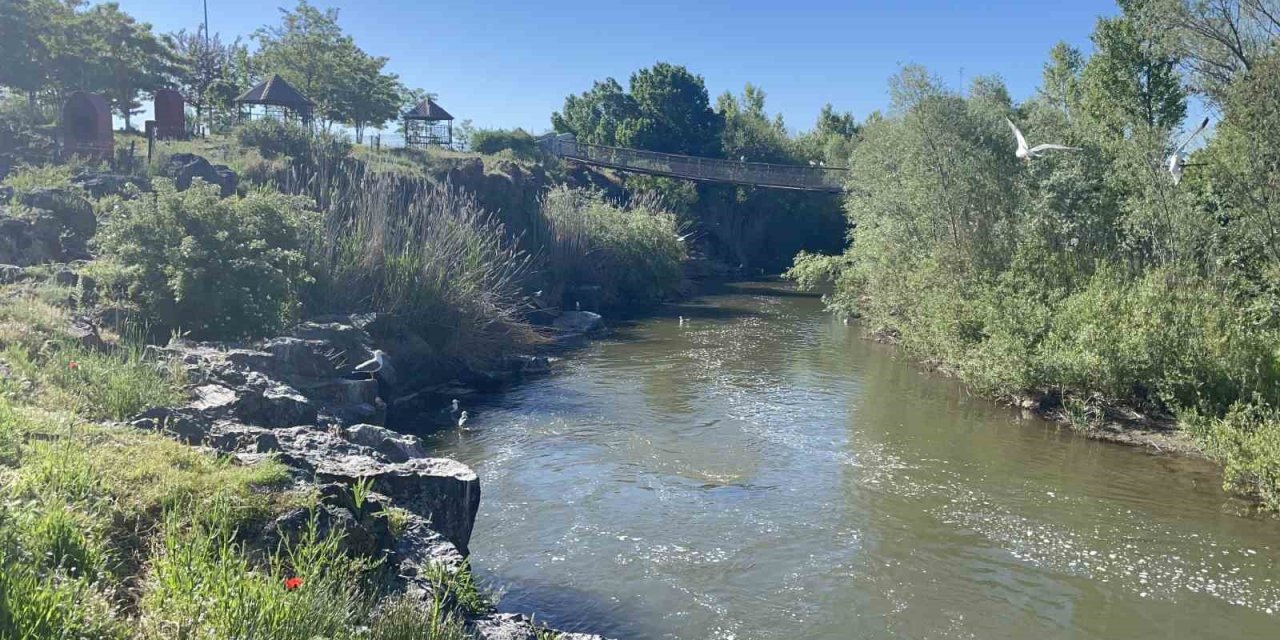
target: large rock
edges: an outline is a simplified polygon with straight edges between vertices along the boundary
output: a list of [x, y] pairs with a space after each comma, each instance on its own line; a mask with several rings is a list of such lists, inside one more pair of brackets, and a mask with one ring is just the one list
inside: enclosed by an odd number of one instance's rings
[[234, 172], [224, 165], [215, 166], [202, 156], [186, 153], [170, 155], [165, 171], [166, 174], [174, 179], [176, 188], [183, 191], [189, 188], [193, 181], [198, 178], [209, 184], [219, 186], [221, 196], [226, 197], [234, 194], [238, 180]]
[[564, 312], [552, 322], [553, 328], [559, 331], [572, 334], [590, 334], [602, 332], [606, 329], [602, 316], [594, 312], [573, 310]]
[[92, 205], [78, 190], [59, 187], [36, 189], [21, 196], [19, 201], [30, 208], [48, 212], [56, 222], [60, 229], [60, 258], [67, 260], [88, 258], [87, 246], [97, 230], [97, 222]]
[[327, 481], [351, 484], [364, 479], [371, 479], [374, 490], [388, 496], [397, 504], [428, 519], [434, 529], [457, 547], [464, 555], [468, 553], [468, 546], [480, 500], [480, 487], [478, 477], [472, 469], [458, 461], [442, 458], [420, 458], [401, 463], [386, 464], [368, 456], [348, 456], [339, 458], [316, 460], [314, 472], [317, 478]]
[[405, 462], [411, 459], [423, 458], [427, 456], [420, 439], [411, 435], [403, 435], [383, 427], [367, 424], [358, 424], [345, 429], [344, 434], [348, 441], [376, 450], [392, 462]]

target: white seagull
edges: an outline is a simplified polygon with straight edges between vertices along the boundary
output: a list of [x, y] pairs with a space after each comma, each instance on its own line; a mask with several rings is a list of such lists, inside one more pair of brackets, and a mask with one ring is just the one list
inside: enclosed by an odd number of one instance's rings
[[685, 242], [689, 238], [697, 232], [691, 232], [683, 235], [676, 234], [676, 240], [679, 242]]
[[384, 352], [380, 350], [376, 349], [372, 351], [372, 358], [358, 365], [354, 368], [354, 372], [359, 373], [369, 373], [371, 377], [382, 369], [384, 365]]
[[1207, 116], [1201, 123], [1173, 152], [1168, 158], [1167, 165], [1169, 171], [1172, 176], [1174, 185], [1178, 185], [1181, 179], [1184, 167], [1187, 166], [1186, 157], [1183, 151], [1187, 145], [1206, 129], [1209, 123], [1209, 119]]
[[1023, 134], [1018, 128], [1010, 119], [1006, 118], [1006, 121], [1016, 137], [1017, 143], [1017, 149], [1014, 155], [1020, 160], [1027, 161], [1042, 156], [1046, 151], [1053, 150], [1081, 150], [1080, 148], [1050, 143], [1041, 144], [1030, 148]]
[[461, 413], [457, 420], [457, 424], [458, 428], [462, 430], [466, 430], [466, 423], [468, 419], [468, 413], [464, 409]]

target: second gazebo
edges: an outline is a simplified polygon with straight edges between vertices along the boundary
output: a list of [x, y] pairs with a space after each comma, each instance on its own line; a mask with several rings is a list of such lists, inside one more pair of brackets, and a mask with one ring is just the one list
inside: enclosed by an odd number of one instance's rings
[[[247, 107], [247, 119], [255, 118], [254, 106], [262, 106], [261, 117], [273, 118], [283, 120], [296, 119], [305, 124], [311, 122], [313, 103], [278, 75], [273, 75], [235, 99], [235, 103], [241, 108]], [[246, 112], [242, 110], [242, 119]]]
[[403, 115], [406, 145], [411, 147], [420, 146], [436, 145], [448, 147], [452, 146], [452, 126], [453, 116], [441, 107], [432, 99], [428, 98]]

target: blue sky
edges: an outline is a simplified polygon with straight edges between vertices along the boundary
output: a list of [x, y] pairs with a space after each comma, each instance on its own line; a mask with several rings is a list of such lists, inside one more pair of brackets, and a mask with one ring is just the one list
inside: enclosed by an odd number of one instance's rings
[[[766, 90], [770, 113], [782, 112], [791, 130], [811, 128], [820, 107], [827, 102], [861, 117], [887, 104], [886, 81], [902, 64], [921, 63], [953, 85], [983, 73], [1004, 77], [1017, 101], [1033, 95], [1048, 49], [1060, 39], [1089, 50], [1088, 37], [1098, 16], [1117, 13], [1113, 0], [1001, 1], [760, 1], [695, 0], [622, 3], [577, 0], [461, 2], [313, 0], [315, 6], [340, 8], [340, 23], [368, 53], [390, 57], [389, 68], [410, 85], [440, 94], [439, 102], [460, 119], [471, 119], [477, 127], [523, 127], [536, 133], [550, 128], [550, 114], [560, 108], [566, 95], [589, 89], [593, 80], [614, 76], [625, 85], [630, 72], [661, 60], [684, 65], [705, 78], [712, 97], [751, 82]], [[224, 36], [246, 35], [264, 24], [278, 22], [278, 6], [292, 6], [292, 0], [208, 0], [211, 30]], [[198, 26], [202, 16], [201, 0], [118, 0], [124, 10], [164, 32]]]

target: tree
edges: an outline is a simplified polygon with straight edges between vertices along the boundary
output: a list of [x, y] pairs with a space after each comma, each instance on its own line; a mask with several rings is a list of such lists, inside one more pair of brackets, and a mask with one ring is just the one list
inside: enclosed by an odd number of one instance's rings
[[592, 89], [577, 96], [571, 95], [566, 98], [562, 111], [552, 114], [553, 129], [559, 133], [572, 133], [580, 142], [610, 146], [619, 146], [623, 142], [618, 138], [626, 123], [639, 117], [639, 108], [635, 101], [614, 78], [609, 78], [594, 83]]
[[123, 118], [126, 130], [130, 128], [130, 118], [141, 106], [137, 99], [139, 92], [152, 92], [170, 84], [170, 79], [181, 72], [174, 53], [152, 33], [151, 25], [137, 22], [133, 17], [121, 11], [117, 3], [105, 3], [94, 7], [82, 17], [97, 53], [93, 63], [98, 72], [90, 87], [102, 90]]
[[1038, 95], [1044, 103], [1062, 112], [1070, 121], [1073, 107], [1078, 104], [1080, 97], [1080, 75], [1084, 65], [1084, 60], [1080, 51], [1064, 42], [1059, 42], [1050, 51], [1050, 60], [1044, 64], [1041, 86], [1038, 91]]
[[720, 156], [720, 136], [724, 120], [710, 108], [708, 93], [703, 78], [688, 71], [685, 67], [661, 62], [652, 67], [635, 72], [630, 79], [630, 92], [640, 114], [626, 129], [627, 145], [654, 151], [706, 156]]
[[1149, 16], [1162, 28], [1173, 34], [1179, 55], [1190, 72], [1191, 80], [1198, 91], [1216, 104], [1223, 101], [1235, 77], [1252, 69], [1257, 60], [1269, 52], [1280, 30], [1280, 0], [1160, 0], [1149, 3]]
[[4, 85], [27, 94], [30, 102], [34, 107], [36, 92], [45, 86], [49, 79], [48, 72], [51, 64], [48, 40], [58, 12], [65, 7], [51, 0], [12, 0], [0, 3], [0, 85]]
[[1156, 26], [1145, 18], [1146, 0], [1121, 0], [1123, 15], [1113, 18], [1099, 18], [1092, 38], [1097, 50], [1083, 70], [1084, 100], [1090, 115], [1116, 133], [1123, 134], [1141, 128], [1167, 131], [1175, 127], [1184, 119], [1186, 112], [1186, 99], [1177, 69], [1179, 61]]
[[401, 90], [397, 76], [381, 73], [388, 59], [371, 56], [358, 47], [350, 36], [343, 33], [338, 23], [339, 12], [335, 9], [320, 10], [301, 0], [293, 10], [281, 9], [281, 25], [260, 28], [253, 36], [260, 44], [253, 63], [261, 75], [278, 74], [316, 104], [316, 113], [327, 126], [335, 122], [351, 123], [360, 135], [367, 126], [380, 126], [395, 115]]
[[238, 38], [230, 44], [223, 43], [218, 33], [208, 37], [201, 26], [195, 33], [181, 30], [168, 36], [169, 43], [179, 61], [181, 70], [176, 79], [187, 103], [194, 107], [197, 122], [204, 122], [206, 113], [212, 117], [212, 112], [229, 108], [242, 85], [234, 79], [234, 70], [237, 59], [243, 46]]

